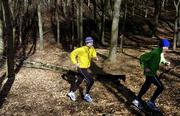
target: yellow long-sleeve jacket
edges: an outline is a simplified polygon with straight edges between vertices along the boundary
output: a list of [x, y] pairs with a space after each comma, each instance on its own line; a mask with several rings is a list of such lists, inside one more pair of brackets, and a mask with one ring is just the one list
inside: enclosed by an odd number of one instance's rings
[[97, 57], [95, 48], [92, 46], [93, 47], [83, 46], [78, 48], [77, 48], [70, 53], [70, 58], [73, 64], [75, 64], [79, 63], [80, 66], [78, 67], [83, 68], [89, 68], [91, 64], [91, 60], [92, 58], [96, 58]]

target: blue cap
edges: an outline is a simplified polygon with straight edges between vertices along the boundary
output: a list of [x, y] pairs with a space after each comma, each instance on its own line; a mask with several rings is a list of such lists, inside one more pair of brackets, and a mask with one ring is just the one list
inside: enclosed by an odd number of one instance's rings
[[93, 38], [91, 37], [86, 37], [85, 40], [86, 43], [93, 43]]
[[169, 47], [170, 45], [170, 43], [168, 39], [164, 38], [163, 38], [160, 43], [160, 46], [163, 47]]

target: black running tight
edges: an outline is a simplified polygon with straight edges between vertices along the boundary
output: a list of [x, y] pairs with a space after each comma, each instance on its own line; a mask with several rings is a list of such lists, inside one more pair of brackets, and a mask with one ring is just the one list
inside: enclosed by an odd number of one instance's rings
[[71, 90], [69, 90], [75, 92], [78, 88], [84, 79], [87, 81], [86, 93], [89, 94], [89, 92], [94, 82], [93, 77], [91, 73], [89, 73], [87, 68], [78, 68], [78, 72], [80, 73], [80, 77], [79, 75], [78, 78], [73, 86], [72, 88], [71, 86]]
[[162, 91], [163, 91], [164, 87], [162, 83], [158, 77], [156, 76], [146, 76], [146, 78], [145, 82], [142, 87], [138, 95], [138, 98], [141, 99], [142, 97], [147, 91], [150, 87], [150, 86], [152, 83], [157, 86], [157, 88], [154, 93], [150, 100], [153, 102], [155, 101], [158, 96], [159, 96]]

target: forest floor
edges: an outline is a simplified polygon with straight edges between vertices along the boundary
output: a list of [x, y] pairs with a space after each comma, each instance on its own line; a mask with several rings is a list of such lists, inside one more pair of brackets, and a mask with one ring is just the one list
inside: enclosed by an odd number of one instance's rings
[[[47, 70], [31, 68], [22, 67], [16, 75], [15, 79], [13, 83], [7, 96], [1, 105], [0, 114], [2, 116], [56, 116], [71, 115], [75, 116], [80, 115], [86, 116], [90, 115], [125, 116], [132, 116], [136, 113], [132, 111], [127, 103], [129, 101], [137, 94], [145, 79], [141, 70], [138, 59], [140, 55], [150, 49], [143, 48], [139, 49], [131, 48], [125, 48], [123, 53], [117, 53], [117, 59], [118, 59], [116, 63], [109, 63], [103, 62], [107, 56], [108, 52], [106, 49], [97, 49], [98, 55], [100, 59], [99, 61], [94, 61], [93, 67], [96, 72], [106, 73], [114, 75], [126, 75], [126, 82], [121, 81], [118, 83], [114, 83], [110, 81], [104, 81], [102, 79], [108, 77], [100, 77], [101, 79], [96, 79], [91, 91], [91, 94], [93, 98], [93, 103], [88, 103], [82, 99], [78, 91], [76, 92], [78, 97], [76, 102], [71, 101], [67, 96], [70, 87], [70, 83], [62, 78], [62, 73]], [[162, 94], [158, 97], [157, 102], [157, 106], [163, 111], [165, 115], [170, 116], [176, 116], [180, 115], [180, 80], [179, 76], [180, 68], [176, 68], [170, 73], [165, 75], [162, 79], [165, 88]], [[56, 65], [65, 67], [71, 70], [75, 70], [69, 59], [69, 53], [64, 51], [55, 45], [50, 42], [46, 42], [44, 51], [37, 50], [36, 53], [28, 57], [27, 61], [43, 62], [41, 63]], [[179, 53], [170, 52], [166, 58], [172, 62], [170, 68], [180, 64], [180, 57]], [[153, 85], [151, 88], [143, 98], [145, 101], [148, 100], [155, 88]], [[85, 83], [80, 86], [84, 88]], [[4, 88], [2, 83], [1, 90]], [[161, 72], [160, 70], [158, 74]], [[2, 77], [2, 70], [1, 75]]]

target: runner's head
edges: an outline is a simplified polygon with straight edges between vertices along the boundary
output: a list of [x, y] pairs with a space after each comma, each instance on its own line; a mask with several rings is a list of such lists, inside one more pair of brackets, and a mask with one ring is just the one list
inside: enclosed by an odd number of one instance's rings
[[86, 46], [90, 46], [88, 47], [93, 46], [93, 38], [91, 37], [86, 37], [85, 40]]
[[159, 46], [165, 51], [167, 51], [169, 49], [170, 43], [168, 39], [166, 38], [162, 38], [160, 41], [160, 42]]

